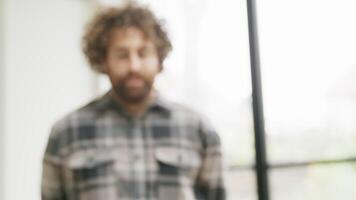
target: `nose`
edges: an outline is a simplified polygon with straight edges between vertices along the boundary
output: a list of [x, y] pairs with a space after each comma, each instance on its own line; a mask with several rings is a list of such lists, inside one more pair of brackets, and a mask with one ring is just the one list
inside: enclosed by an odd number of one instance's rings
[[141, 67], [141, 60], [139, 56], [134, 54], [133, 53], [130, 57], [130, 70], [133, 71], [139, 71]]

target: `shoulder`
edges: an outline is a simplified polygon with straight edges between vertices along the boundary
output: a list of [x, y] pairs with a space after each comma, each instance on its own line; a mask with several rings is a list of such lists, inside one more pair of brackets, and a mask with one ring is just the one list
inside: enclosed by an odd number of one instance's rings
[[59, 134], [65, 130], [73, 126], [77, 126], [83, 124], [92, 122], [99, 113], [100, 115], [101, 109], [100, 104], [102, 103], [100, 98], [96, 98], [88, 103], [74, 110], [62, 117], [53, 124], [51, 134], [55, 134], [53, 135]]
[[188, 128], [188, 129], [193, 131], [188, 131], [188, 133], [197, 133], [189, 136], [196, 135], [202, 143], [203, 147], [219, 146], [221, 142], [220, 137], [217, 131], [209, 117], [193, 107], [181, 103], [171, 102], [170, 100], [169, 104], [172, 115], [172, 119], [174, 123], [178, 123], [178, 126], [184, 126]]
[[192, 106], [189, 106], [185, 104], [171, 101], [167, 101], [166, 105], [169, 105], [170, 110], [172, 114], [172, 118], [175, 120], [183, 121], [187, 122], [192, 125], [196, 126], [203, 131], [208, 131], [206, 132], [214, 131], [215, 129], [209, 117], [202, 112]]
[[166, 109], [170, 111], [171, 116], [173, 120], [186, 121], [193, 123], [201, 123], [199, 122], [206, 119], [206, 118], [203, 114], [193, 107], [183, 103], [165, 99], [161, 98], [161, 103]]
[[99, 97], [80, 107], [67, 114], [58, 120], [53, 124], [49, 135], [48, 144], [48, 148], [52, 149], [52, 153], [57, 153], [62, 149], [69, 146], [74, 142], [81, 136], [79, 133], [84, 132], [87, 134], [89, 134], [95, 130], [95, 121], [101, 113], [105, 107], [103, 105], [104, 101], [103, 97]]

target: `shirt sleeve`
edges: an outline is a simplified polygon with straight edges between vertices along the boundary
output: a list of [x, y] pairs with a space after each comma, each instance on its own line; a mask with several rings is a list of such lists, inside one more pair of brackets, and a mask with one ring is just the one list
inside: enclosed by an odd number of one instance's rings
[[59, 143], [58, 138], [52, 136], [55, 134], [52, 131], [46, 147], [43, 159], [42, 168], [41, 192], [41, 200], [65, 200], [65, 197], [63, 187], [63, 178], [62, 173], [61, 160], [59, 154]]
[[198, 199], [205, 200], [226, 200], [226, 192], [224, 176], [224, 171], [223, 156], [221, 148], [221, 144], [219, 136], [213, 128], [206, 125], [200, 125], [200, 131], [202, 138], [204, 148], [203, 159], [202, 165], [195, 185], [195, 192]]

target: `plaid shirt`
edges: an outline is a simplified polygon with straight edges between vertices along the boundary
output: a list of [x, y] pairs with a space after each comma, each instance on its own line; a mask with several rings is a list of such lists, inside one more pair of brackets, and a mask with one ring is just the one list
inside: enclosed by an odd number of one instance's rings
[[225, 200], [225, 192], [222, 173], [223, 171], [219, 137], [213, 129], [195, 113], [182, 106], [168, 102], [159, 97], [149, 107], [144, 116], [137, 118], [130, 117], [112, 98], [109, 93], [68, 115], [53, 126], [46, 149], [43, 161], [42, 186], [42, 200], [196, 200]]

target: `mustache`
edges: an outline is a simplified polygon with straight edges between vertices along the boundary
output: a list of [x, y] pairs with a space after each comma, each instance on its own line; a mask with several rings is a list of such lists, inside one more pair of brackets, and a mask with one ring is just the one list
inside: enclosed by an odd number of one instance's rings
[[134, 73], [130, 73], [124, 77], [123, 80], [125, 80], [125, 81], [131, 78], [138, 78], [144, 80], [146, 79], [142, 78], [144, 77], [139, 74]]
[[131, 78], [138, 79], [143, 81], [145, 85], [150, 85], [150, 81], [148, 80], [143, 76], [139, 74], [135, 73], [130, 73], [123, 77], [122, 78], [119, 82], [120, 85], [125, 85]]

